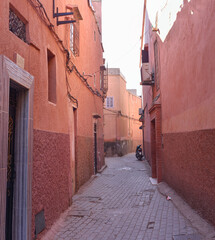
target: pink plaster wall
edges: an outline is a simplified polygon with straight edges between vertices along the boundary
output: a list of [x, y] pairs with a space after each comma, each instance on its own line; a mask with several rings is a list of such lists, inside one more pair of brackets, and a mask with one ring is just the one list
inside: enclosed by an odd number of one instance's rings
[[[71, 93], [78, 101], [78, 106], [76, 113], [76, 126], [74, 126], [73, 107], [77, 107], [68, 99], [67, 95], [65, 65], [66, 58], [49, 29], [40, 18], [36, 9], [33, 8], [29, 1], [23, 0], [2, 0], [0, 11], [0, 29], [1, 33], [0, 44], [0, 53], [15, 61], [14, 56], [16, 52], [23, 57], [25, 61], [24, 69], [34, 76], [35, 83], [34, 92], [34, 120], [34, 144], [33, 187], [32, 191], [33, 197], [33, 206], [32, 221], [34, 221], [35, 214], [44, 207], [47, 226], [48, 229], [64, 210], [68, 207], [75, 190], [76, 182], [80, 183], [79, 186], [88, 180], [93, 173], [91, 166], [94, 164], [93, 131], [93, 114], [98, 114], [102, 117], [98, 121], [98, 148], [99, 162], [98, 167], [101, 168], [104, 164], [104, 147], [102, 143], [103, 139], [103, 103], [101, 98], [92, 94], [86, 86], [74, 72], [68, 75], [68, 79], [71, 89]], [[101, 93], [100, 86], [99, 70], [101, 65], [103, 65], [103, 49], [101, 43], [101, 33], [98, 27], [94, 13], [89, 6], [87, 1], [82, 1], [74, 0], [72, 4], [77, 5], [83, 18], [80, 22], [80, 56], [76, 57], [70, 52], [72, 62], [74, 63], [81, 74], [95, 74], [95, 82], [93, 77], [87, 79], [91, 87]], [[9, 3], [23, 18], [27, 23], [27, 37], [29, 44], [25, 43], [8, 30]], [[56, 104], [52, 103], [48, 101], [48, 81], [47, 58], [47, 48], [56, 56], [56, 78], [57, 100]], [[69, 49], [69, 25], [64, 25], [56, 26], [56, 20], [52, 16], [52, 1], [41, 0], [54, 27], [56, 32], [62, 40], [65, 47]], [[72, 2], [68, 0], [56, 1], [60, 12], [66, 11], [66, 5]], [[84, 147], [86, 152], [89, 152], [89, 158], [85, 159], [80, 153]], [[85, 172], [85, 178], [81, 177], [82, 172]], [[83, 142], [91, 142], [85, 146]], [[34, 224], [33, 222], [32, 235], [34, 231]], [[74, 128], [76, 129], [74, 138]]]
[[[152, 100], [159, 92], [161, 95], [160, 100], [161, 106], [161, 121], [162, 137], [160, 146], [162, 154], [162, 173], [163, 179], [181, 195], [195, 209], [214, 224], [215, 214], [213, 205], [215, 200], [214, 196], [214, 191], [211, 184], [214, 182], [215, 169], [214, 162], [214, 143], [215, 113], [214, 109], [215, 105], [215, 99], [214, 95], [215, 83], [214, 79], [215, 71], [213, 64], [215, 49], [215, 28], [213, 23], [215, 19], [214, 13], [215, 9], [215, 4], [213, 0], [206, 1], [200, 0], [184, 1], [183, 6], [177, 14], [176, 19], [165, 38], [162, 38], [162, 26], [157, 33], [150, 30], [148, 35], [149, 55], [151, 70], [154, 68], [154, 41], [158, 41], [160, 57], [160, 90], [156, 91], [156, 85], [153, 87], [147, 87], [143, 86], [143, 96], [144, 106], [148, 105], [145, 112], [145, 119], [144, 136], [147, 158], [151, 160], [151, 151], [150, 116], [146, 110], [152, 106]], [[146, 29], [151, 29], [151, 24], [149, 21]], [[163, 20], [159, 14], [158, 24]]]
[[[161, 73], [162, 77], [161, 81], [162, 101], [163, 113], [162, 111], [163, 125], [163, 133], [190, 131], [215, 128], [215, 113], [214, 109], [215, 101], [214, 91], [215, 87], [215, 82], [213, 78], [215, 74], [215, 69], [212, 64], [214, 57], [215, 48], [214, 44], [215, 40], [214, 27], [211, 23], [215, 21], [214, 11], [215, 7], [214, 1], [208, 1], [206, 5], [204, 0], [192, 1], [184, 5], [183, 9], [178, 13], [176, 21], [166, 38], [165, 42], [161, 44], [160, 51], [162, 60], [161, 65]], [[168, 69], [166, 66], [170, 66]]]
[[[214, 1], [204, 1], [200, 0], [196, 1], [192, 1], [185, 3], [166, 39], [160, 48], [162, 61], [161, 69], [162, 79], [161, 85], [162, 99], [162, 128], [164, 144], [163, 155], [165, 157], [163, 167], [164, 175], [164, 179], [180, 193], [188, 202], [193, 207], [214, 224], [215, 215], [214, 208], [215, 195], [212, 186], [212, 182], [214, 182], [215, 169], [214, 160], [214, 143], [215, 113], [214, 109], [215, 105], [215, 94], [214, 96], [215, 82], [213, 76], [215, 76], [215, 69], [213, 65], [215, 49], [215, 28], [213, 23], [215, 19], [214, 13], [215, 9], [215, 5]], [[206, 194], [198, 194], [203, 192]], [[168, 68], [165, 66], [172, 66]]]
[[[204, 1], [190, 1], [189, 3], [185, 1], [185, 3], [180, 12], [178, 12], [176, 20], [165, 39], [163, 43], [158, 34], [149, 30], [150, 39], [147, 36], [149, 47], [149, 59], [152, 72], [154, 69], [154, 53], [153, 44], [157, 38], [160, 56], [160, 84], [162, 108], [162, 133], [194, 131], [205, 129], [211, 129], [215, 127], [214, 121], [215, 117], [214, 107], [215, 101], [213, 90], [215, 87], [215, 83], [212, 76], [215, 74], [215, 70], [210, 62], [213, 62], [215, 46], [214, 47], [215, 36], [212, 23], [215, 17], [213, 13], [214, 7], [213, 1], [209, 1], [206, 5]], [[158, 93], [155, 88], [143, 86], [143, 96], [144, 108], [147, 104], [148, 109], [152, 104], [152, 100]], [[146, 144], [150, 143], [150, 130], [146, 126], [144, 133]], [[150, 119], [146, 108], [145, 121], [145, 125], [149, 126]], [[146, 29], [150, 29], [151, 23], [147, 21]]]
[[102, 4], [102, 0], [92, 0], [93, 5], [95, 12], [97, 22], [99, 26], [100, 32], [102, 32], [102, 16], [101, 14], [102, 10], [101, 12]]
[[104, 117], [104, 138], [105, 142], [127, 141], [131, 141], [132, 148], [128, 151], [134, 151], [135, 146], [139, 143], [141, 145], [142, 137], [142, 131], [138, 128], [142, 125], [139, 121], [139, 108], [141, 108], [141, 98], [132, 94], [126, 90], [126, 82], [124, 78], [120, 73], [116, 73], [116, 69], [109, 69], [108, 86], [108, 90], [107, 97], [114, 97], [114, 108], [106, 108], [106, 104], [105, 102]]

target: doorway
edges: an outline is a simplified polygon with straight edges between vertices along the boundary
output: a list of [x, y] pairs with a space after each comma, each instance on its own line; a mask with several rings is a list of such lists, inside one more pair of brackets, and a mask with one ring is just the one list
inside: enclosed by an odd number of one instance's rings
[[72, 132], [72, 160], [75, 166], [72, 166], [73, 171], [74, 171], [73, 176], [74, 180], [73, 178], [73, 192], [72, 196], [74, 195], [76, 191], [77, 179], [77, 167], [76, 150], [77, 133], [77, 108], [75, 107], [73, 107], [73, 119], [72, 123], [73, 121]]
[[155, 120], [154, 118], [151, 122], [151, 158], [152, 160], [151, 164], [152, 174], [152, 178], [157, 178], [157, 173], [156, 158], [156, 131]]
[[0, 205], [0, 239], [7, 240], [15, 239], [18, 240], [31, 240], [31, 211], [32, 207], [31, 192], [32, 173], [33, 121], [33, 90], [34, 80], [32, 76], [13, 62], [4, 56], [0, 55], [0, 110], [0, 143], [0, 194], [1, 198]]
[[94, 173], [97, 174], [97, 125], [98, 124], [94, 123]]

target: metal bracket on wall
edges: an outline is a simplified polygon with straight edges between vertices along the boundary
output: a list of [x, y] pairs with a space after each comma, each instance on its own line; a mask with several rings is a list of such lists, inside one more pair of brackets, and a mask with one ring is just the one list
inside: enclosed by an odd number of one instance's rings
[[62, 24], [66, 24], [76, 22], [75, 20], [71, 20], [61, 21], [58, 20], [59, 17], [64, 16], [73, 15], [73, 12], [69, 12], [59, 13], [58, 10], [58, 6], [56, 9], [56, 13], [55, 10], [55, 0], [53, 0], [53, 18], [55, 18], [56, 16], [57, 20], [57, 26]]

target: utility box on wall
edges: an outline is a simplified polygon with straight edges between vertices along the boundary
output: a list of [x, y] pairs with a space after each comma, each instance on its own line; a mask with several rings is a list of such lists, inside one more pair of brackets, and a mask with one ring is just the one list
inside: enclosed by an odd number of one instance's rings
[[147, 47], [143, 50], [142, 51], [142, 58], [141, 75], [141, 83], [139, 84], [144, 85], [153, 85], [154, 83], [154, 75], [151, 73], [150, 68], [149, 60], [148, 55], [148, 49]]
[[141, 74], [142, 82], [145, 81], [150, 81], [150, 68], [149, 63], [148, 52], [148, 48], [147, 48], [143, 50], [142, 51], [142, 61]]
[[141, 74], [142, 78], [142, 82], [146, 81], [150, 81], [151, 80], [150, 69], [149, 63], [148, 62], [146, 63], [142, 63]]

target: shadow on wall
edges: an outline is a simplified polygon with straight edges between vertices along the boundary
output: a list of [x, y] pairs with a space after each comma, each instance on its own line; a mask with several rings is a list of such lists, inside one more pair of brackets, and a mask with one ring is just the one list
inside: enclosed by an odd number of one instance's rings
[[111, 157], [118, 156], [120, 157], [127, 154], [135, 151], [136, 147], [139, 143], [139, 142], [128, 140], [121, 140], [123, 141], [107, 142], [104, 143], [104, 147], [105, 157]]

